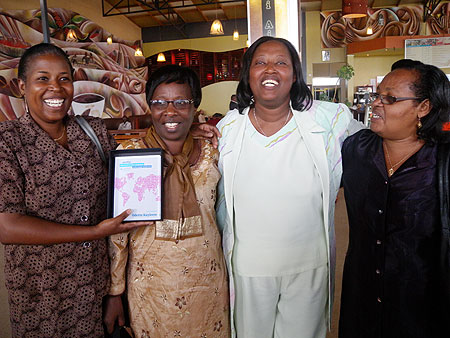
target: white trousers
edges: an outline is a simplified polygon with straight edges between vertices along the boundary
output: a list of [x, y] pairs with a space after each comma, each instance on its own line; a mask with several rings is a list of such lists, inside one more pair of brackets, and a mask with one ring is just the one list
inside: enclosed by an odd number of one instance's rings
[[328, 281], [327, 266], [317, 268], [297, 274], [278, 277], [251, 277], [241, 276], [235, 273], [235, 293], [236, 297], [235, 310], [235, 325], [238, 338], [326, 338], [326, 322], [328, 291]]

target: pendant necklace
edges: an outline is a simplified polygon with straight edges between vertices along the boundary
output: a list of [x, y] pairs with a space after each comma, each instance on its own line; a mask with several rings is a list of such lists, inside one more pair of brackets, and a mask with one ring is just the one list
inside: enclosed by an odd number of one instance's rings
[[57, 142], [58, 141], [62, 139], [64, 137], [66, 130], [65, 126], [64, 125], [62, 133], [58, 138], [54, 139], [53, 140]]
[[[416, 147], [409, 153], [399, 161], [393, 165], [392, 165], [390, 157], [389, 152], [385, 143], [383, 141], [383, 147], [385, 151], [387, 156], [388, 164], [390, 167], [388, 170], [388, 177], [391, 177], [394, 173], [394, 168], [401, 164], [415, 152], [417, 151], [417, 147]], [[418, 142], [419, 144], [419, 141]]]
[[[253, 111], [253, 115], [255, 119], [255, 123], [256, 121], [258, 131], [260, 131], [261, 132], [263, 136], [267, 137], [259, 123], [259, 121], [257, 117], [255, 111], [256, 113], [256, 107], [254, 107]], [[282, 129], [287, 123], [290, 116], [291, 111], [289, 107], [289, 109], [286, 118], [286, 119], [283, 125], [280, 129]]]

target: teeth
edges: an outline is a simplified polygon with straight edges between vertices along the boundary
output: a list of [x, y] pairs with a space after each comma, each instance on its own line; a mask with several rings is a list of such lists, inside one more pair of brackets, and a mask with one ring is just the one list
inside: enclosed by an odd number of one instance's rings
[[180, 123], [165, 123], [165, 126], [169, 128], [176, 128], [176, 126]]
[[382, 117], [374, 113], [372, 114], [372, 118], [379, 118]]
[[64, 99], [47, 99], [43, 101], [49, 106], [52, 107], [59, 107], [63, 105]]
[[262, 81], [262, 85], [270, 87], [277, 86], [279, 84], [278, 81], [270, 79], [269, 79]]

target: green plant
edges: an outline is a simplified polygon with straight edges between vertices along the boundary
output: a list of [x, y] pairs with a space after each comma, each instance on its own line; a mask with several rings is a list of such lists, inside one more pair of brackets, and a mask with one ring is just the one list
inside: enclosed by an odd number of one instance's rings
[[336, 95], [337, 91], [337, 88], [340, 81], [340, 79], [342, 79], [346, 81], [350, 80], [354, 75], [354, 68], [350, 65], [346, 64], [344, 65], [338, 69], [337, 73], [336, 73], [339, 79], [338, 80], [336, 84], [336, 86], [333, 98], [333, 103], [335, 100]]
[[319, 95], [319, 99], [320, 101], [324, 101], [331, 102], [332, 100], [325, 92], [321, 92]]
[[354, 76], [354, 68], [350, 65], [346, 64], [337, 70], [337, 75], [340, 79], [349, 80]]

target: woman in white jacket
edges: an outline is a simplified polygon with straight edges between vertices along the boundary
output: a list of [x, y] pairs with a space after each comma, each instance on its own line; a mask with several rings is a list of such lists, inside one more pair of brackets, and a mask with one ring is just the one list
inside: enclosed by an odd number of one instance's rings
[[218, 222], [223, 231], [224, 252], [230, 274], [231, 314], [238, 338], [295, 338], [324, 338], [332, 302], [335, 256], [334, 227], [334, 204], [339, 187], [342, 170], [340, 149], [345, 137], [362, 127], [353, 118], [345, 105], [311, 100], [312, 96], [303, 79], [299, 57], [291, 43], [281, 38], [261, 37], [244, 54], [240, 83], [237, 90], [238, 102], [243, 111], [232, 111], [217, 124], [222, 136], [219, 140], [221, 178], [217, 206]]

